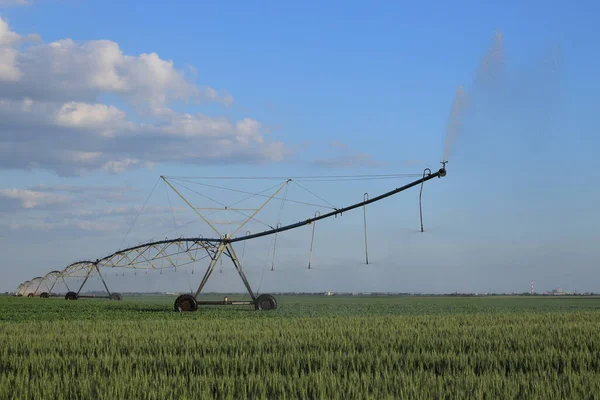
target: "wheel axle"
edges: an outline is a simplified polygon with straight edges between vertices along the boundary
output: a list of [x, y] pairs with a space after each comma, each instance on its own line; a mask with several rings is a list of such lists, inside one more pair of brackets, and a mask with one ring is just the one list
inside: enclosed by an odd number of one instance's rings
[[197, 311], [198, 306], [208, 306], [229, 305], [233, 306], [238, 305], [254, 305], [255, 309], [263, 311], [274, 310], [277, 308], [277, 302], [273, 296], [269, 294], [262, 294], [255, 300], [248, 300], [232, 301], [225, 297], [222, 301], [216, 300], [211, 301], [209, 300], [198, 301], [192, 294], [182, 294], [175, 300], [174, 309], [177, 312], [186, 312]]

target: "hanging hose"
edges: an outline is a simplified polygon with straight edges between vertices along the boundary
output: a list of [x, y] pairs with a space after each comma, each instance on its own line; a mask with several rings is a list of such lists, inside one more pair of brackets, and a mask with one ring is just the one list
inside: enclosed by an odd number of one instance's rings
[[[271, 271], [274, 271], [275, 259], [276, 254], [277, 236], [277, 232], [274, 237], [273, 255], [272, 260], [272, 266]], [[276, 227], [280, 229], [281, 225], [279, 222]]]
[[[366, 203], [363, 207], [364, 213], [364, 227], [365, 247], [365, 256], [367, 266], [369, 264], [368, 259], [368, 251], [367, 234], [367, 230], [366, 209]], [[364, 193], [363, 197], [363, 201], [368, 201], [369, 197], [368, 193]]]
[[[419, 199], [420, 222], [421, 224], [421, 232], [424, 232], [423, 222], [422, 209], [422, 195], [424, 183], [423, 181], [421, 184]], [[426, 168], [423, 173], [423, 177], [424, 179], [426, 175], [431, 175], [431, 170], [428, 168]]]
[[[316, 223], [316, 222], [317, 221], [313, 222], [312, 233], [311, 244], [310, 248], [309, 257], [308, 269], [311, 269], [311, 265], [313, 249], [314, 239]], [[316, 217], [315, 218], [321, 215], [319, 211], [316, 211], [314, 215]]]
[[[281, 205], [279, 212], [278, 219], [278, 221], [276, 227], [278, 230], [282, 226], [280, 222], [283, 211], [284, 206], [287, 198], [288, 188], [288, 186], [285, 187], [284, 196], [282, 200]], [[272, 266], [271, 271], [274, 271], [274, 267], [276, 251], [277, 239], [278, 234], [276, 233], [275, 232], [274, 240], [273, 253], [272, 262]]]

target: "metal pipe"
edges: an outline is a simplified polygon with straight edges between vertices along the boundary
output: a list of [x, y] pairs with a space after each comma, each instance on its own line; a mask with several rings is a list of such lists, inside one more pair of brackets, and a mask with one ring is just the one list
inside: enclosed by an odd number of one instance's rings
[[171, 243], [180, 241], [197, 242], [224, 243], [233, 243], [261, 237], [292, 229], [312, 223], [319, 220], [328, 218], [357, 208], [378, 201], [406, 190], [436, 177], [445, 177], [447, 172], [443, 167], [437, 172], [412, 182], [408, 184], [365, 201], [358, 203], [312, 218], [292, 224], [276, 228], [258, 233], [235, 238], [225, 237], [227, 238], [191, 238], [175, 239], [158, 241], [142, 244], [118, 251], [103, 258], [100, 261], [108, 260], [118, 254], [145, 247], [154, 245]]
[[[443, 169], [440, 170], [426, 177], [419, 179], [401, 187], [365, 201], [358, 203], [321, 215], [321, 216], [309, 219], [292, 224], [248, 236], [229, 239], [229, 242], [232, 243], [265, 236], [280, 232], [285, 231], [309, 224], [316, 221], [334, 216], [383, 199], [401, 192], [434, 178], [446, 176], [446, 171]], [[213, 239], [212, 241], [217, 241]]]

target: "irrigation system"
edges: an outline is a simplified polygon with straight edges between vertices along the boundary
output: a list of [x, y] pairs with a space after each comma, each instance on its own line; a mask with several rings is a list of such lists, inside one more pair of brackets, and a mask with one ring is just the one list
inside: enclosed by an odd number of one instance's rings
[[[234, 249], [233, 244], [273, 235], [277, 238], [277, 234], [312, 224], [312, 233], [308, 269], [311, 267], [315, 222], [331, 218], [336, 218], [350, 211], [363, 208], [365, 236], [365, 260], [368, 265], [366, 206], [420, 185], [419, 202], [421, 228], [423, 232], [422, 211], [422, 197], [424, 184], [432, 179], [446, 176], [446, 160], [440, 169], [434, 173], [427, 167], [419, 178], [407, 184], [371, 198], [365, 193], [362, 201], [321, 214], [318, 210], [313, 217], [283, 226], [279, 223], [274, 227], [259, 233], [252, 233], [245, 231], [243, 235], [237, 235], [247, 223], [254, 219], [266, 205], [274, 199], [293, 179], [288, 179], [269, 196], [259, 208], [246, 209], [226, 207], [209, 209], [194, 207], [173, 184], [170, 179], [164, 176], [159, 177], [214, 231], [214, 237], [182, 237], [149, 242], [120, 250], [100, 259], [81, 261], [70, 264], [63, 270], [54, 270], [41, 277], [36, 277], [19, 285], [14, 294], [20, 296], [48, 298], [62, 296], [55, 292], [57, 285], [62, 284], [66, 289], [65, 300], [72, 300], [92, 297], [121, 300], [122, 296], [118, 293], [111, 292], [101, 272], [101, 268], [163, 269], [159, 264], [165, 262], [172, 268], [182, 267], [205, 259], [209, 260], [208, 266], [196, 291], [181, 295], [175, 300], [174, 309], [181, 312], [196, 311], [199, 306], [222, 305], [252, 305], [258, 310], [273, 310], [277, 308], [277, 302], [274, 296], [267, 294], [257, 295], [250, 285], [242, 266], [242, 262]], [[249, 294], [250, 300], [233, 301], [226, 298], [221, 301], [200, 300], [200, 294], [213, 273], [216, 266], [224, 258], [230, 260]], [[206, 210], [225, 210], [238, 212], [248, 217], [229, 233], [221, 233], [215, 223], [210, 221], [205, 214]], [[101, 280], [107, 294], [106, 296], [85, 295], [80, 293], [88, 280], [95, 276]], [[252, 211], [251, 216], [242, 212]], [[78, 281], [75, 286], [72, 277]]]
[[[190, 287], [190, 293], [181, 295], [176, 299], [174, 307], [176, 311], [196, 311], [199, 305], [252, 305], [258, 310], [274, 310], [278, 305], [272, 294], [255, 294], [246, 276], [243, 266], [246, 242], [263, 237], [274, 236], [272, 271], [275, 261], [275, 252], [278, 234], [312, 224], [312, 231], [308, 265], [311, 269], [316, 222], [341, 216], [350, 211], [363, 208], [365, 261], [369, 265], [367, 234], [367, 206], [420, 185], [419, 199], [420, 229], [423, 233], [422, 197], [424, 184], [432, 179], [446, 176], [446, 166], [450, 148], [458, 131], [462, 125], [462, 116], [469, 102], [460, 85], [453, 102], [447, 126], [442, 165], [435, 173], [427, 167], [422, 174], [368, 175], [357, 176], [301, 177], [290, 178], [276, 177], [238, 177], [234, 179], [285, 179], [284, 183], [271, 189], [275, 190], [274, 194], [252, 193], [208, 185], [207, 187], [229, 190], [266, 198], [265, 202], [257, 208], [235, 208], [236, 202], [222, 208], [204, 208], [194, 207], [173, 184], [178, 179], [161, 176], [166, 185], [176, 193], [198, 217], [212, 229], [214, 236], [207, 238], [200, 235], [195, 237], [183, 237], [147, 242], [115, 252], [103, 258], [76, 262], [59, 271], [52, 271], [41, 277], [36, 277], [19, 285], [14, 294], [20, 296], [49, 298], [58, 296], [57, 285], [64, 285], [66, 292], [65, 299], [72, 300], [88, 297], [102, 297], [119, 301], [122, 295], [110, 291], [101, 270], [105, 268], [130, 268], [162, 271], [165, 262], [171, 269], [196, 263], [208, 259], [208, 266], [196, 291]], [[339, 178], [344, 180], [373, 179], [383, 179], [392, 177], [411, 178], [415, 180], [405, 185], [372, 197], [364, 192], [363, 201], [339, 208], [329, 207], [328, 213], [316, 211], [312, 217], [285, 226], [278, 222], [273, 226], [266, 224], [269, 229], [255, 234], [242, 230], [250, 221], [263, 223], [255, 217], [271, 202], [282, 190], [287, 195], [287, 186], [292, 182], [297, 184], [305, 178]], [[229, 259], [235, 268], [251, 299], [246, 301], [229, 301], [226, 296], [222, 301], [200, 301], [200, 294], [217, 266], [224, 259]], [[219, 210], [240, 214], [246, 217], [231, 231], [222, 234], [217, 227], [218, 223], [206, 217]], [[480, 66], [478, 74], [485, 75], [491, 64], [502, 62], [502, 37], [497, 35], [492, 47]], [[106, 290], [107, 296], [91, 296], [80, 293], [91, 277], [99, 278]], [[232, 244], [244, 242], [241, 260], [237, 255]], [[212, 177], [209, 179], [233, 179], [230, 177]]]

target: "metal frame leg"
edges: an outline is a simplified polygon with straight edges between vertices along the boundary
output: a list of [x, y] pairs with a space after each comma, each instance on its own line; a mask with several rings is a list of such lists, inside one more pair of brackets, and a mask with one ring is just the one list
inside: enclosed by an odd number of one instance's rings
[[217, 263], [221, 257], [226, 247], [225, 243], [220, 243], [215, 254], [215, 255], [212, 259], [196, 292], [195, 297], [197, 299], [213, 271]]
[[34, 296], [37, 295], [37, 291], [38, 292], [40, 287], [44, 280], [41, 280], [37, 287], [33, 293], [34, 293]]
[[61, 278], [63, 282], [64, 283], [66, 288], [67, 288], [67, 292], [70, 292], [71, 291], [65, 279], [63, 279], [65, 278], [61, 276]]
[[109, 298], [111, 297], [111, 293], [107, 286], [107, 285], [101, 274], [98, 266], [97, 263], [93, 265], [94, 266], [100, 277], [108, 294]]
[[226, 248], [226, 250], [233, 263], [241, 278], [248, 292], [253, 300], [253, 301], [257, 300], [244, 273], [232, 245], [229, 243]]
[[52, 293], [52, 291], [58, 281], [58, 279], [55, 280], [55, 281], [49, 289], [49, 295], [53, 294]]
[[78, 296], [80, 292], [87, 281], [93, 269], [91, 267], [90, 269], [78, 291], [77, 290], [77, 294]]

